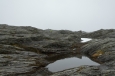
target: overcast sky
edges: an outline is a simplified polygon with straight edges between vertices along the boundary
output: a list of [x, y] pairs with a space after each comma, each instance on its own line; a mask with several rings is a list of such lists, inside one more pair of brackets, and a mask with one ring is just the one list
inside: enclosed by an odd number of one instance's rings
[[59, 30], [63, 29], [68, 30], [77, 31], [81, 30], [86, 31], [94, 31], [100, 29], [108, 29], [112, 28], [115, 29], [115, 0], [0, 0], [0, 24], [6, 24], [20, 26], [31, 26], [36, 27], [42, 29], [54, 29]]

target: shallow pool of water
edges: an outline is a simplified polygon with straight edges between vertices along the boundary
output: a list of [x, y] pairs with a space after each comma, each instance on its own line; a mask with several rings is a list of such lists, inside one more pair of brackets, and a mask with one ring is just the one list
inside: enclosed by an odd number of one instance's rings
[[71, 68], [77, 67], [83, 65], [99, 65], [99, 64], [91, 60], [87, 57], [84, 57], [84, 55], [81, 59], [76, 57], [67, 58], [55, 61], [55, 62], [50, 64], [47, 66], [45, 67], [48, 68], [49, 71], [54, 72], [60, 71]]

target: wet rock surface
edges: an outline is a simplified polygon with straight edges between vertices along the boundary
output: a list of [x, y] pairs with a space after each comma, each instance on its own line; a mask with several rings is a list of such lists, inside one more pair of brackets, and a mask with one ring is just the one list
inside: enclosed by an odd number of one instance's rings
[[[71, 32], [73, 31], [65, 30], [53, 30], [49, 29], [45, 30], [39, 29], [33, 27], [27, 26], [11, 26], [4, 24], [0, 24], [0, 76], [114, 76], [115, 74], [115, 31], [114, 29], [104, 30], [103, 29], [93, 32], [89, 33], [81, 31]], [[90, 66], [86, 65], [82, 65], [78, 67], [72, 68], [62, 71], [54, 73], [50, 72], [45, 66], [57, 60], [56, 59], [52, 60], [51, 59], [51, 58], [60, 57], [58, 56], [62, 55], [64, 56], [62, 58], [69, 57], [70, 57], [74, 54], [81, 54], [81, 53], [87, 56], [93, 60], [101, 64], [99, 66], [91, 65]], [[92, 40], [88, 42], [84, 43], [80, 43], [81, 41], [81, 37], [93, 38], [92, 39]], [[58, 58], [58, 59], [62, 59], [60, 58]]]

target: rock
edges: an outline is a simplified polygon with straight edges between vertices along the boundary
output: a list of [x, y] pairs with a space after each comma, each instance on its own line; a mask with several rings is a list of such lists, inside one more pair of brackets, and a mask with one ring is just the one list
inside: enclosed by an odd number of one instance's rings
[[115, 38], [107, 38], [103, 39], [94, 39], [90, 41], [86, 44], [82, 46], [81, 47], [81, 53], [91, 58], [93, 58], [99, 62], [101, 62], [101, 65], [97, 66], [92, 65], [92, 66], [87, 65], [83, 66], [82, 64], [82, 66], [69, 69], [63, 71], [57, 72], [51, 75], [52, 76], [114, 76], [115, 74], [115, 66], [114, 68], [115, 64]]
[[106, 52], [110, 50], [112, 50], [113, 47], [115, 47], [114, 43], [115, 45], [115, 38], [107, 38], [105, 39], [96, 39], [92, 40], [87, 44], [82, 47], [81, 48], [82, 53], [87, 54], [89, 54], [91, 57], [95, 52], [100, 50], [101, 51]]
[[[45, 69], [44, 67], [47, 65], [51, 62], [46, 60], [46, 58], [50, 57], [46, 54], [52, 53], [59, 54], [64, 53], [68, 53], [68, 55], [71, 51], [72, 53], [71, 49], [71, 45], [74, 43], [79, 43], [81, 40], [79, 36], [73, 32], [72, 31], [60, 30], [61, 31], [55, 30], [43, 30], [39, 29], [29, 26], [11, 26], [4, 24], [0, 24], [0, 75], [3, 76], [35, 76], [39, 75], [44, 76], [44, 74], [45, 73], [46, 73], [45, 75], [50, 76], [48, 75], [52, 74], [52, 73]], [[44, 72], [43, 73], [40, 73], [41, 69], [42, 69], [44, 68]]]
[[[52, 29], [43, 30], [29, 26], [11, 26], [4, 24], [0, 24], [0, 76], [114, 76], [115, 74], [115, 30], [113, 29], [108, 29], [104, 30], [104, 29], [99, 30], [89, 33], [82, 31], [78, 31], [60, 30], [50, 30]], [[100, 63], [101, 64], [97, 66], [93, 65], [82, 65], [78, 67], [71, 68], [66, 70], [54, 73], [50, 72], [47, 68], [44, 67], [46, 66], [50, 63], [55, 61], [56, 59], [54, 58], [60, 59], [59, 55], [60, 57], [62, 54], [62, 58], [68, 57], [72, 57], [74, 53], [75, 54], [79, 54], [81, 53], [87, 56], [91, 59]], [[92, 38], [92, 40], [90, 41], [85, 43], [81, 43], [81, 37], [87, 38], [85, 37]]]
[[92, 32], [83, 34], [82, 37], [85, 37], [98, 39], [102, 38], [100, 39], [107, 38], [115, 38], [115, 29], [102, 29]]
[[69, 69], [63, 71], [57, 72], [49, 76], [114, 76], [115, 74], [115, 70], [109, 69], [111, 70], [100, 69], [100, 66], [88, 66], [84, 65], [84, 66], [77, 67]]
[[115, 58], [114, 54], [115, 56], [115, 38], [105, 38], [107, 39], [103, 39], [93, 40], [91, 41], [87, 44], [82, 47], [81, 52], [86, 55], [90, 55], [89, 56], [98, 58], [98, 60], [104, 63], [105, 62], [111, 61], [112, 59], [112, 62]]
[[[4, 50], [3, 51], [5, 52], [1, 52], [0, 55], [0, 66], [1, 70], [0, 71], [0, 75], [6, 76], [7, 75], [15, 75], [15, 76], [19, 74], [26, 73], [24, 74], [36, 71], [35, 69], [34, 71], [34, 68], [39, 67], [43, 65], [43, 63], [41, 63], [41, 60], [44, 60], [40, 58], [44, 57], [43, 55], [39, 55], [33, 52], [26, 51], [22, 48], [17, 47], [9, 45], [2, 45], [0, 49], [3, 49], [1, 50], [0, 51]], [[48, 65], [45, 63], [44, 63], [44, 64]], [[39, 63], [38, 61], [39, 59]]]

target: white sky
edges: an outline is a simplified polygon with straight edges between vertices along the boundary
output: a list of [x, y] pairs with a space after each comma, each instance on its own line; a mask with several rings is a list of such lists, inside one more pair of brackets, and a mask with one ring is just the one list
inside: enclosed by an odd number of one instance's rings
[[0, 24], [6, 24], [20, 26], [31, 26], [36, 27], [42, 29], [54, 29], [59, 30], [63, 29], [75, 31], [83, 30], [84, 31], [94, 31], [100, 29], [108, 29], [112, 28], [115, 29], [115, 0], [0, 0]]

